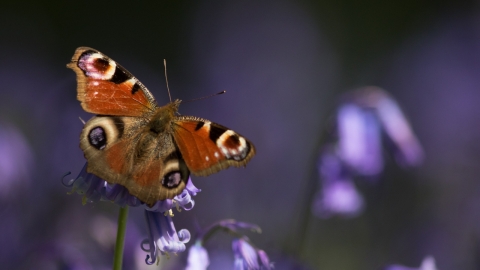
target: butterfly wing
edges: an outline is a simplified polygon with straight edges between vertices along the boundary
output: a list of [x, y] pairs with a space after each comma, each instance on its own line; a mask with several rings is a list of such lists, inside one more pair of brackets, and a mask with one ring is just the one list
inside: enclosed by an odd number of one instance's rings
[[80, 146], [84, 153], [88, 163], [87, 172], [94, 174], [112, 184], [119, 184], [125, 186], [131, 194], [137, 197], [142, 201], [150, 205], [159, 200], [169, 199], [182, 192], [186, 185], [189, 175], [188, 169], [181, 157], [180, 152], [175, 147], [172, 136], [166, 133], [160, 138], [142, 130], [139, 126], [143, 125], [144, 118], [130, 117], [95, 116], [85, 124], [80, 137]]
[[77, 75], [77, 98], [81, 103], [84, 110], [91, 113], [107, 115], [132, 116], [141, 116], [156, 109], [156, 103], [152, 95], [145, 86], [141, 83], [128, 71], [107, 56], [94, 49], [86, 47], [78, 47], [71, 61], [67, 66], [75, 71]]
[[174, 124], [173, 130], [175, 141], [188, 168], [192, 174], [199, 176], [206, 176], [227, 168], [231, 166], [239, 167], [245, 166], [248, 162], [255, 154], [255, 149], [253, 145], [249, 140], [230, 129], [223, 126], [198, 117], [186, 116], [177, 116], [173, 122]]

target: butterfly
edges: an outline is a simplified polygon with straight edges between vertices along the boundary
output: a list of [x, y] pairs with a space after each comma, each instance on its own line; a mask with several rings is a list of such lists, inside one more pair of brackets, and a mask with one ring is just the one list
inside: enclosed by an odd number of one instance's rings
[[255, 154], [255, 147], [249, 140], [229, 128], [199, 117], [178, 115], [178, 110], [181, 100], [176, 100], [164, 106], [159, 107], [150, 91], [128, 71], [106, 55], [94, 49], [86, 47], [78, 47], [67, 67], [75, 71], [77, 78], [77, 98], [85, 111], [96, 115], [86, 122], [80, 136], [80, 146], [87, 161], [87, 171], [105, 180], [109, 183], [123, 185], [132, 194], [148, 205], [154, 204], [158, 200], [170, 199], [182, 192], [191, 173], [197, 176], [206, 176], [231, 166], [238, 167], [245, 166]]

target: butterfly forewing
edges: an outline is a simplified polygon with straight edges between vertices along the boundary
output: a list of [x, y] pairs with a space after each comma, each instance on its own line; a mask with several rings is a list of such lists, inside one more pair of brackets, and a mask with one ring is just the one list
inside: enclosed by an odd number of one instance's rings
[[174, 122], [174, 138], [182, 154], [184, 160], [191, 173], [198, 176], [206, 176], [232, 166], [238, 167], [245, 166], [255, 153], [255, 149], [252, 143], [242, 136], [232, 130], [220, 125], [201, 118], [189, 116], [178, 116]]
[[71, 62], [67, 66], [75, 71], [77, 75], [77, 97], [85, 111], [98, 114], [126, 116], [141, 116], [154, 110], [156, 106], [154, 99], [150, 92], [129, 72], [110, 58], [96, 50], [86, 47], [81, 47], [76, 50]]

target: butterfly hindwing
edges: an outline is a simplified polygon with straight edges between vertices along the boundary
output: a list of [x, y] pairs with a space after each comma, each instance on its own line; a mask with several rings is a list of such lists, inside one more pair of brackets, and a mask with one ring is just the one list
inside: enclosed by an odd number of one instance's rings
[[199, 176], [206, 176], [227, 168], [231, 166], [239, 167], [245, 166], [255, 153], [255, 149], [253, 145], [249, 140], [230, 129], [223, 126], [201, 118], [189, 116], [178, 116], [174, 121], [174, 138], [186, 164], [192, 174]]
[[165, 133], [163, 138], [159, 139], [148, 132], [142, 132], [141, 126], [145, 125], [144, 120], [136, 117], [126, 117], [96, 116], [89, 120], [85, 125], [80, 138], [80, 146], [83, 151], [88, 162], [87, 172], [94, 174], [112, 184], [119, 184], [125, 186], [131, 194], [148, 204], [152, 204], [159, 200], [172, 198], [184, 189], [189, 176], [189, 171], [183, 160], [170, 135]]
[[107, 56], [94, 49], [86, 47], [80, 47], [76, 51], [71, 61], [67, 66], [75, 71], [77, 75], [77, 97], [85, 111], [97, 114], [127, 116], [140, 116], [154, 110], [156, 106], [154, 98], [144, 85], [139, 82], [132, 74]]

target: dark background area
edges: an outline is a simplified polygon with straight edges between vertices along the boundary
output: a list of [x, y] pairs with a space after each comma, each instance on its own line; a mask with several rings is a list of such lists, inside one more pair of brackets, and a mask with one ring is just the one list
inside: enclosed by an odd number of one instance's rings
[[[234, 129], [254, 142], [258, 154], [245, 169], [230, 169], [206, 178], [193, 178], [193, 183], [203, 191], [195, 197], [196, 207], [189, 212], [175, 212], [174, 222], [177, 229], [187, 228], [194, 234], [196, 222], [203, 228], [220, 219], [230, 218], [258, 224], [264, 233], [250, 236], [251, 240], [270, 255], [277, 269], [377, 269], [393, 263], [417, 267], [425, 256], [434, 255], [439, 269], [480, 269], [480, 166], [480, 105], [480, 11], [478, 2], [468, 1], [284, 1], [162, 1], [152, 2], [100, 2], [24, 1], [0, 3], [0, 157], [0, 263], [6, 269], [109, 269], [112, 261], [118, 207], [108, 202], [82, 205], [80, 195], [69, 195], [59, 180], [67, 171], [78, 174], [85, 161], [78, 145], [82, 124], [78, 118], [89, 119], [76, 99], [75, 74], [66, 67], [77, 47], [88, 46], [105, 53], [130, 71], [149, 88], [160, 105], [168, 102], [162, 60], [167, 59], [169, 84], [173, 98], [188, 100], [227, 90], [225, 95], [182, 105], [179, 113], [202, 117]], [[320, 188], [316, 165], [324, 133], [342, 93], [366, 85], [377, 85], [387, 90], [402, 107], [425, 150], [426, 157], [424, 165], [414, 170], [400, 169], [386, 152], [387, 165], [381, 179], [373, 184], [360, 180], [356, 182], [366, 201], [366, 209], [361, 216], [351, 219], [340, 218], [318, 219], [311, 214], [312, 190]], [[133, 269], [153, 269], [144, 264], [145, 254], [138, 245], [147, 235], [142, 209], [130, 209], [125, 264]], [[215, 237], [208, 245], [212, 269], [222, 269], [233, 264], [229, 235]], [[186, 252], [161, 261], [166, 269], [176, 269], [185, 265]]]

